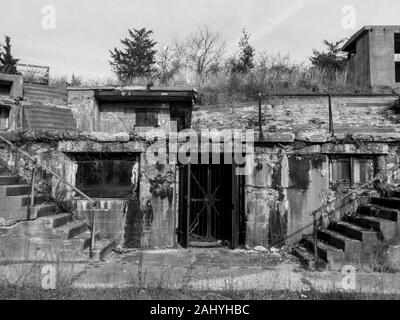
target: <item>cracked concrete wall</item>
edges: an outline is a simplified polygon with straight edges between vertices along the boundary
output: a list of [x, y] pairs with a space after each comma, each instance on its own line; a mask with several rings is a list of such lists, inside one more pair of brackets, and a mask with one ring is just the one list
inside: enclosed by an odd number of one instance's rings
[[[315, 156], [294, 156], [286, 153], [283, 149], [275, 148], [257, 148], [255, 167], [252, 174], [246, 178], [245, 206], [246, 210], [246, 245], [250, 247], [276, 245], [280, 245], [288, 235], [312, 222], [312, 218], [306, 214], [319, 207], [322, 195], [326, 193], [328, 188], [327, 163], [325, 157]], [[289, 243], [296, 242], [302, 234], [290, 238]]]
[[[295, 243], [300, 240], [303, 234], [311, 233], [313, 220], [310, 213], [325, 203], [329, 197], [339, 194], [345, 190], [334, 191], [330, 188], [329, 175], [329, 160], [328, 155], [346, 155], [369, 154], [377, 157], [377, 164], [376, 171], [399, 167], [400, 161], [400, 144], [372, 143], [363, 144], [322, 144], [307, 146], [301, 149], [295, 150], [290, 147], [284, 149], [280, 147], [255, 147], [255, 166], [251, 175], [246, 177], [245, 196], [246, 240], [246, 246], [253, 247], [260, 245], [265, 246]], [[366, 200], [363, 198], [358, 201], [348, 200], [337, 203], [334, 219], [340, 219], [343, 215], [355, 211], [359, 203]], [[389, 183], [399, 183], [400, 176], [389, 179], [385, 178]], [[284, 241], [287, 236], [291, 237]]]
[[176, 169], [175, 165], [157, 165], [149, 164], [143, 154], [141, 160], [140, 187], [139, 197], [140, 209], [140, 246], [144, 248], [163, 248], [174, 247], [176, 244], [176, 205], [176, 185], [175, 181]]

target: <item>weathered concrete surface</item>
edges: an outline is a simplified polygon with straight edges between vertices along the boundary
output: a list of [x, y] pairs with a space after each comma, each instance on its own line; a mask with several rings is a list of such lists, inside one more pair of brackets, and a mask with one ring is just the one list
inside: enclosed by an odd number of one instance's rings
[[[62, 229], [54, 229], [46, 218], [40, 218], [34, 221], [26, 221], [18, 223], [12, 227], [4, 228], [0, 228], [0, 263], [26, 262], [41, 262], [46, 261], [50, 262], [63, 261], [88, 261], [88, 254], [83, 252], [84, 237], [73, 239], [65, 240], [64, 234]], [[89, 233], [84, 235], [89, 238]]]
[[[295, 134], [298, 141], [321, 143], [329, 139], [329, 123], [328, 102], [327, 98], [291, 99], [287, 98], [277, 99], [270, 101], [266, 100], [262, 108], [262, 126], [264, 134], [269, 137], [268, 142], [273, 142], [274, 138], [278, 142], [288, 142], [289, 136], [282, 140], [282, 134]], [[345, 135], [359, 132], [370, 133], [386, 131], [387, 138], [392, 134], [396, 137], [396, 133], [400, 128], [397, 120], [399, 117], [394, 107], [397, 97], [388, 99], [384, 98], [380, 101], [373, 99], [369, 102], [367, 98], [359, 101], [351, 102], [351, 98], [337, 98], [332, 100], [334, 129], [340, 134]], [[258, 119], [258, 107], [255, 102], [253, 106], [230, 106], [210, 108], [199, 107], [193, 114], [192, 128], [196, 130], [209, 129], [253, 129], [257, 131], [259, 126]]]
[[[81, 288], [141, 287], [156, 288], [185, 289], [220, 291], [229, 290], [288, 290], [296, 292], [315, 290], [322, 292], [345, 291], [343, 284], [344, 274], [337, 272], [308, 272], [300, 268], [296, 261], [282, 253], [261, 253], [239, 250], [235, 251], [225, 250], [195, 249], [197, 250], [175, 250], [135, 252], [110, 257], [104, 264], [91, 266], [86, 269], [73, 284], [74, 287]], [[355, 288], [349, 290], [355, 292], [388, 294], [393, 293], [400, 294], [400, 278], [398, 274], [385, 274], [369, 272], [358, 268], [355, 280]]]
[[11, 88], [9, 96], [12, 98], [16, 98], [16, 99], [24, 97], [23, 96], [23, 77], [21, 76], [16, 75], [12, 75], [1, 73], [0, 76], [0, 80], [3, 81], [11, 83]]

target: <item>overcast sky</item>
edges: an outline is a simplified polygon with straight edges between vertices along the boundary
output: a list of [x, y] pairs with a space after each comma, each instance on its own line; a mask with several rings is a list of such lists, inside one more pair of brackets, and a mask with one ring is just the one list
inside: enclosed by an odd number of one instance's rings
[[[161, 44], [167, 44], [173, 36], [181, 39], [194, 30], [198, 24], [206, 23], [223, 34], [229, 50], [235, 50], [243, 27], [251, 34], [251, 42], [258, 52], [263, 51], [274, 53], [290, 54], [293, 59], [299, 61], [306, 61], [313, 48], [320, 49], [322, 40], [326, 39], [331, 41], [350, 36], [355, 30], [343, 28], [342, 20], [345, 16], [342, 11], [344, 6], [354, 6], [356, 15], [355, 29], [359, 29], [364, 25], [388, 25], [399, 24], [400, 1], [395, 0], [225, 0], [60, 0], [0, 0], [0, 34], [11, 36], [14, 53], [24, 63], [44, 65], [50, 66], [52, 75], [69, 75], [73, 73], [88, 78], [104, 78], [112, 75], [109, 63], [109, 49], [119, 45], [119, 39], [127, 35], [127, 29], [145, 27], [154, 31], [154, 38]], [[42, 8], [46, 5], [53, 5], [56, 11], [56, 30], [45, 30], [42, 26]]]

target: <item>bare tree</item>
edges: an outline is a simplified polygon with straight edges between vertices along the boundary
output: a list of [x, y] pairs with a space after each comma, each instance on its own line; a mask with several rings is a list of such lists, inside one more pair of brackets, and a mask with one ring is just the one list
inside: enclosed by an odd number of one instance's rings
[[172, 44], [164, 47], [163, 49], [159, 50], [157, 57], [158, 78], [161, 84], [169, 84], [179, 72], [183, 70], [185, 66], [185, 51], [184, 44], [180, 43], [177, 39], [174, 39]]
[[198, 30], [190, 35], [188, 37], [186, 41], [186, 51], [187, 65], [190, 70], [194, 72], [201, 84], [203, 84], [208, 75], [215, 71], [219, 70], [224, 52], [225, 48], [225, 43], [221, 34], [210, 29], [208, 25], [204, 24], [198, 26]]

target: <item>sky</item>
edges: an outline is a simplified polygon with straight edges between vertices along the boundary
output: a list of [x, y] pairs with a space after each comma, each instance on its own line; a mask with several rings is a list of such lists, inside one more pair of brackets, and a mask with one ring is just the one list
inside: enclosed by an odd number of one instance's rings
[[[13, 53], [23, 63], [50, 66], [52, 76], [69, 76], [73, 74], [88, 79], [92, 78], [103, 79], [113, 76], [108, 62], [110, 58], [109, 50], [119, 45], [119, 39], [126, 37], [128, 29], [145, 27], [154, 31], [154, 38], [160, 47], [167, 45], [174, 38], [182, 39], [194, 31], [198, 25], [205, 23], [222, 34], [227, 44], [227, 55], [236, 51], [243, 27], [251, 34], [250, 42], [255, 48], [257, 53], [264, 51], [274, 54], [289, 54], [294, 61], [306, 63], [313, 49], [323, 49], [322, 40], [334, 41], [350, 36], [364, 25], [399, 25], [400, 1], [396, 0], [198, 0], [26, 0], [0, 0], [0, 36], [9, 35], [12, 39]], [[49, 25], [49, 11], [41, 11], [49, 5], [54, 7], [55, 29], [43, 28]], [[354, 9], [354, 15], [348, 11], [342, 11], [350, 5]]]

